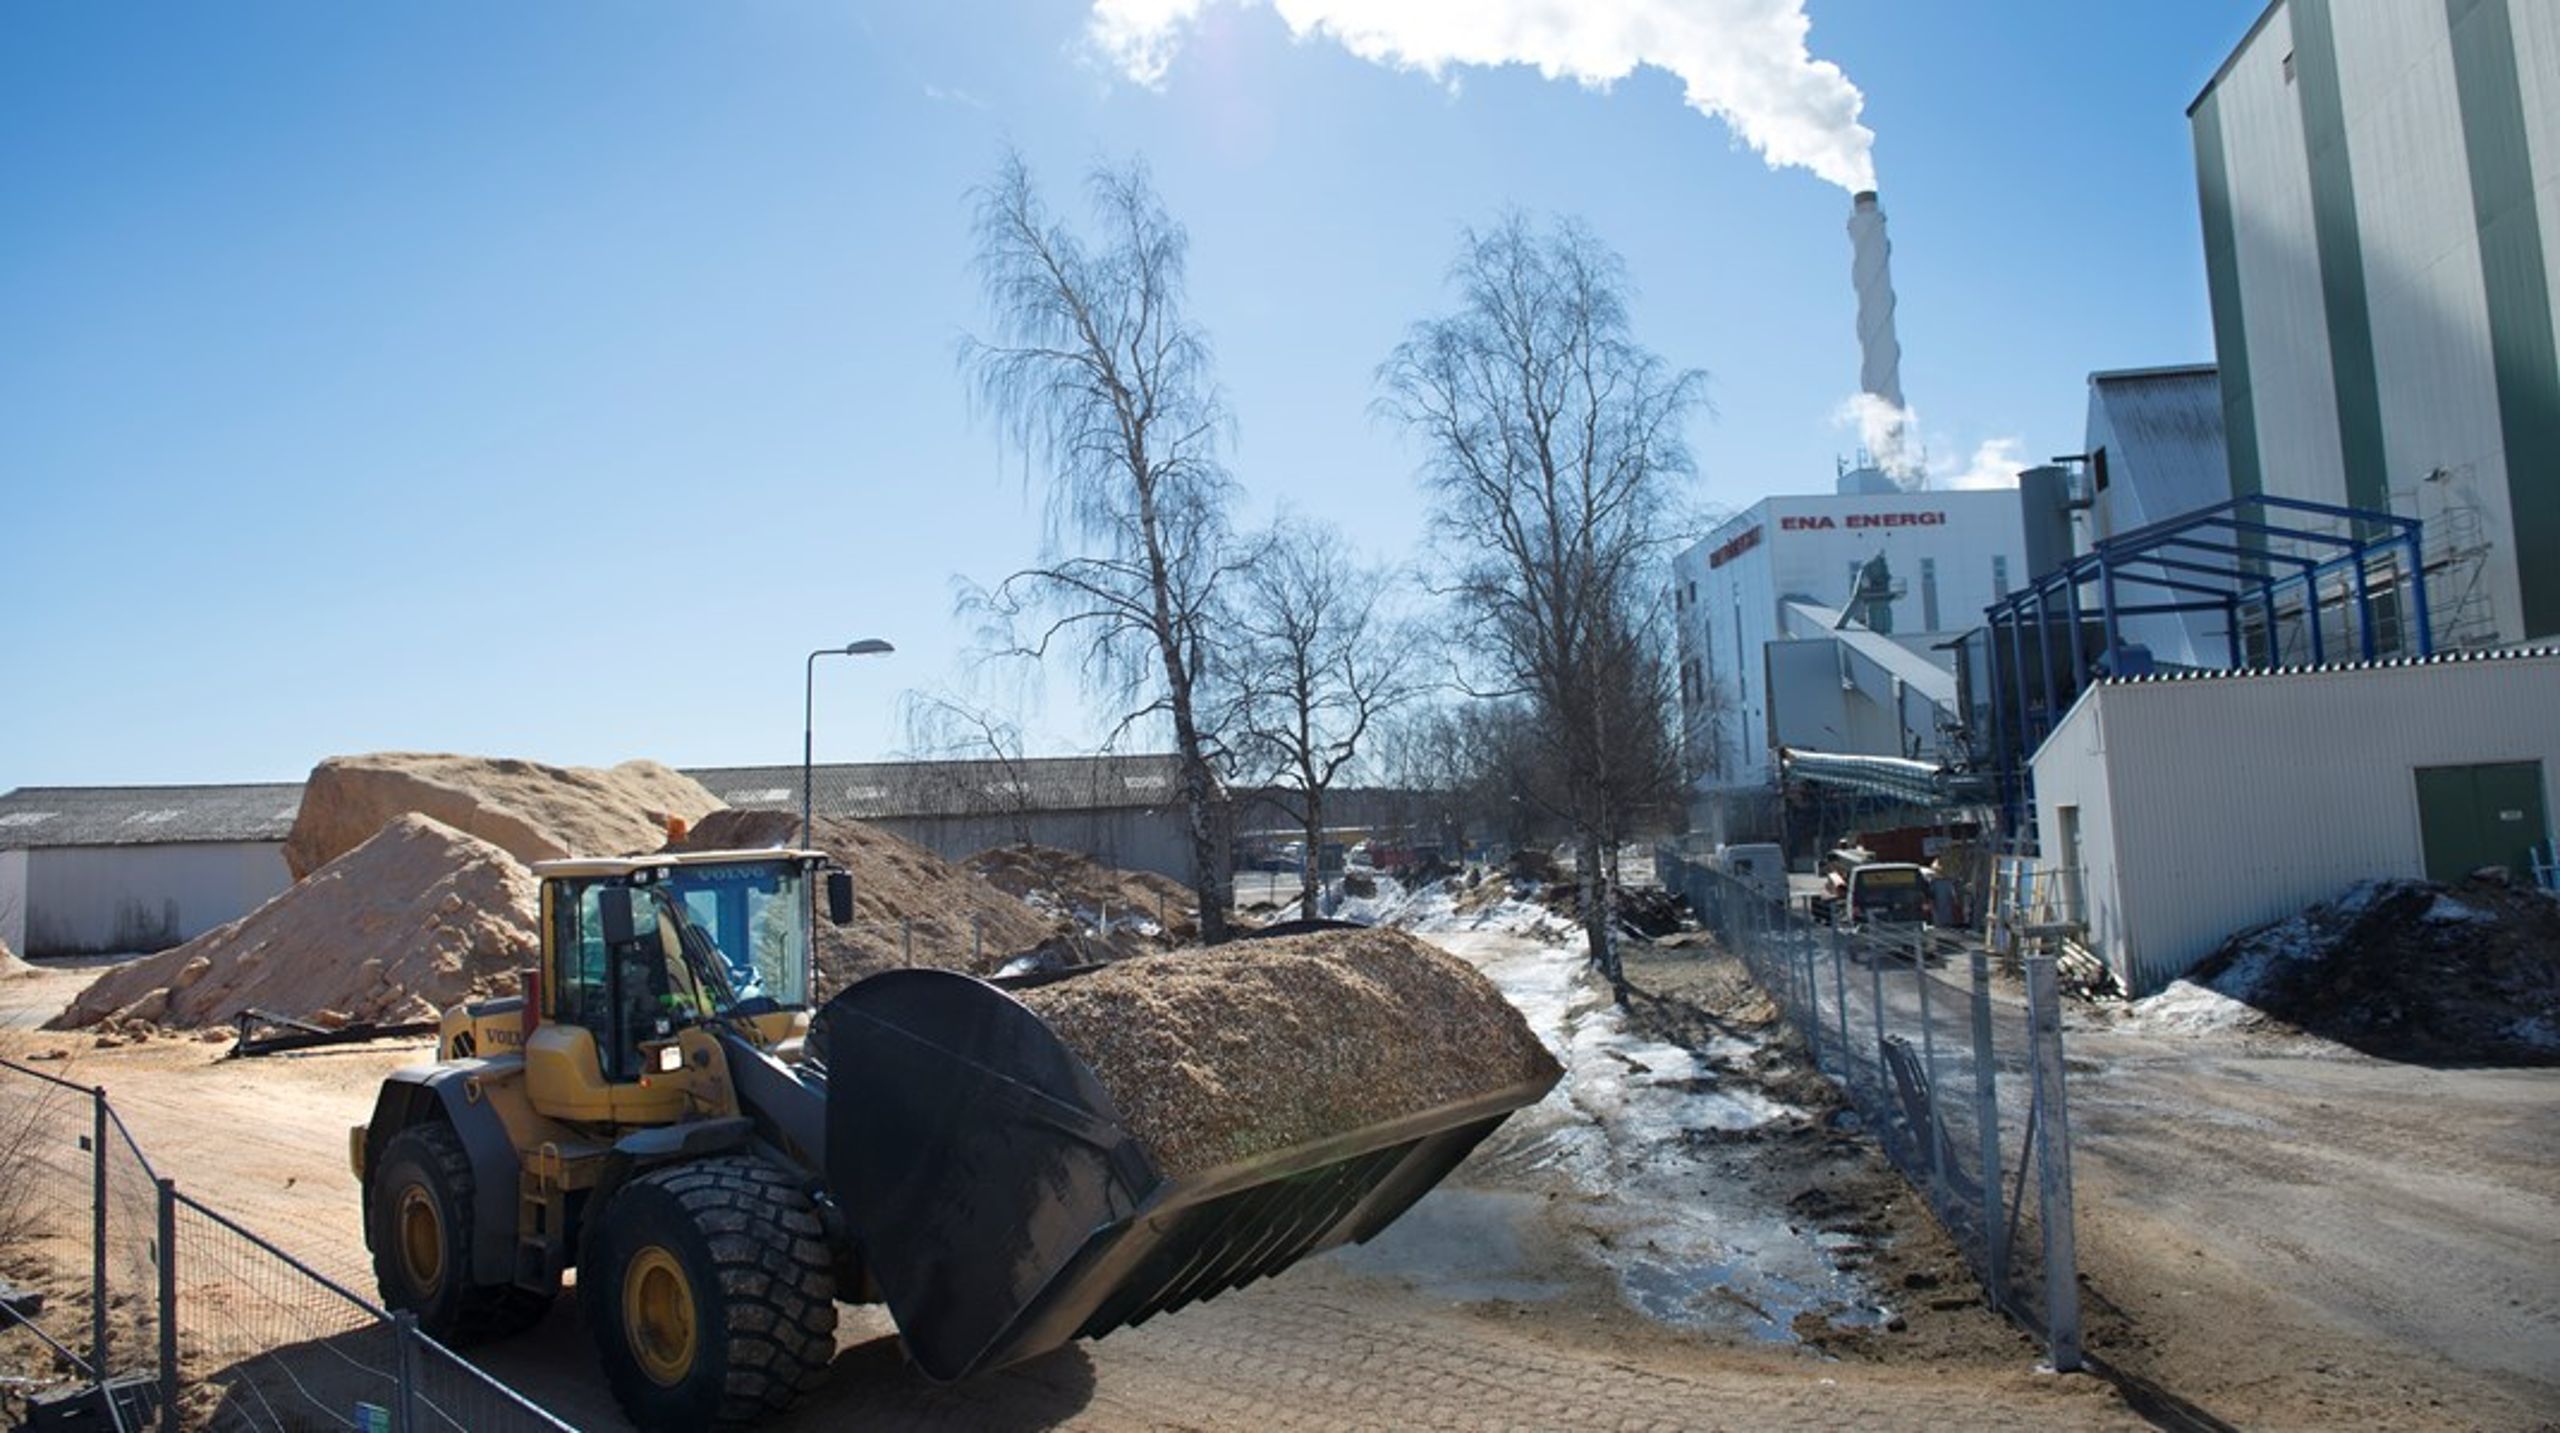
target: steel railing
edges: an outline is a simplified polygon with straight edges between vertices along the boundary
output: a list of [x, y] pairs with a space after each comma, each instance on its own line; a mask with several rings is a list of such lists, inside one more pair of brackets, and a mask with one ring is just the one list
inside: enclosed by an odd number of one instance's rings
[[[0, 1276], [36, 1281], [55, 1296], [39, 1314], [12, 1308], [0, 1314], [0, 1338], [20, 1334], [44, 1355], [9, 1371], [17, 1398], [33, 1398], [44, 1389], [88, 1400], [97, 1425], [122, 1430], [368, 1428], [424, 1433], [430, 1430], [560, 1430], [565, 1424], [419, 1330], [410, 1316], [389, 1312], [192, 1195], [155, 1170], [99, 1088], [0, 1059]], [[0, 1414], [23, 1415], [0, 1393]]]

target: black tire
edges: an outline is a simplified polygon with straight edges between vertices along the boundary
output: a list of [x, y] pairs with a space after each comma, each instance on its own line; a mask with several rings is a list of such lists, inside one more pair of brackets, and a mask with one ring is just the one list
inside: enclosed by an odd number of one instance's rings
[[480, 1231], [471, 1223], [477, 1182], [459, 1137], [448, 1124], [432, 1123], [411, 1126], [392, 1138], [372, 1179], [367, 1220], [378, 1288], [387, 1307], [414, 1313], [426, 1334], [457, 1347], [512, 1335], [538, 1323], [557, 1297], [556, 1280], [549, 1290], [471, 1283], [469, 1273], [479, 1237], [506, 1237], [507, 1231]]
[[669, 1166], [635, 1180], [614, 1194], [579, 1269], [579, 1302], [609, 1382], [626, 1414], [643, 1430], [746, 1425], [779, 1414], [822, 1379], [832, 1357], [837, 1314], [831, 1261], [817, 1211], [792, 1176], [753, 1158], [729, 1157]]

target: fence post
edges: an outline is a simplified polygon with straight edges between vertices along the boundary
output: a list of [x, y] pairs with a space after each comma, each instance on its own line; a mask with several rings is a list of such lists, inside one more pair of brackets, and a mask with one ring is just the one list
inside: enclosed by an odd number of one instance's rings
[[981, 913], [972, 912], [972, 948], [971, 969], [983, 969], [983, 917]]
[[91, 1367], [102, 1391], [107, 1387], [110, 1355], [108, 1263], [109, 1218], [108, 1157], [109, 1108], [103, 1086], [92, 1088], [93, 1224]]
[[1926, 1106], [1929, 1121], [1930, 1157], [1934, 1198], [1942, 1202], [1946, 1196], [1945, 1140], [1939, 1106], [1939, 1071], [1935, 1056], [1930, 991], [1932, 982], [1927, 969], [1927, 926], [1914, 927], [1914, 967], [1919, 1004]]
[[1841, 937], [1835, 925], [1827, 928], [1827, 943], [1831, 959], [1839, 1024], [1838, 1050], [1841, 1062], [1841, 1080], [1844, 1091], [1854, 1092], [1855, 1059], [1850, 1042], [1849, 1010], [1845, 990], [1846, 979]]
[[[1886, 1050], [1887, 1032], [1887, 1015], [1881, 953], [1874, 943], [1869, 942], [1867, 952], [1871, 975], [1876, 1038], [1875, 1070], [1878, 1082], [1879, 1107], [1890, 1109], [1892, 1102], [1890, 1096], [1891, 1087], [1890, 1066]], [[1880, 1127], [1877, 1131], [1880, 1143], [1887, 1132]]]
[[1983, 1236], [1987, 1252], [1988, 1282], [1994, 1305], [2007, 1307], [2005, 1222], [2002, 1213], [2001, 1137], [1998, 1120], [1997, 1069], [1993, 1032], [1988, 950], [1976, 947], [1970, 954], [1972, 989], [1971, 1012], [1975, 1094], [1983, 1194]]
[[914, 918], [907, 917], [902, 920], [902, 959], [908, 964], [913, 964], [913, 950]]
[[392, 1413], [394, 1433], [413, 1433], [416, 1426], [415, 1412], [417, 1349], [417, 1322], [414, 1314], [405, 1310], [393, 1310], [390, 1315], [395, 1343], [395, 1396]]
[[179, 1405], [179, 1356], [176, 1224], [176, 1194], [173, 1179], [155, 1179], [157, 1194], [158, 1290], [158, 1338], [159, 1424], [164, 1433], [179, 1433], [182, 1423]]
[[2082, 1363], [2068, 1129], [2057, 978], [2052, 957], [2039, 953], [2025, 960], [2032, 1065], [2042, 1119], [2036, 1150], [2046, 1289], [2046, 1311], [2051, 1362], [2057, 1372], [2077, 1372]]
[[1788, 943], [1792, 956], [1791, 973], [1804, 997], [1804, 1007], [1798, 1018], [1815, 1068], [1818, 1072], [1822, 1063], [1822, 1023], [1819, 999], [1819, 987], [1811, 942], [1799, 938], [1803, 934], [1790, 922], [1786, 926]]

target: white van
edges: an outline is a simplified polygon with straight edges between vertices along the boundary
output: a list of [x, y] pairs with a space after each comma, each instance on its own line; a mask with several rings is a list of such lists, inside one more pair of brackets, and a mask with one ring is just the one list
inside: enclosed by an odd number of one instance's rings
[[1789, 889], [1783, 848], [1773, 843], [1747, 843], [1718, 846], [1709, 862], [1710, 867], [1749, 887], [1769, 900], [1783, 905], [1788, 900]]

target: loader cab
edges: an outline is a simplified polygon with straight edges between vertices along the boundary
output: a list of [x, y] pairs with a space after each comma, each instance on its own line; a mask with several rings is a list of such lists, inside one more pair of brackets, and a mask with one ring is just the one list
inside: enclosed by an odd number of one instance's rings
[[713, 1020], [753, 1031], [759, 1044], [776, 1048], [805, 1030], [811, 976], [812, 882], [823, 882], [831, 919], [849, 917], [850, 880], [813, 851], [675, 853], [647, 858], [540, 862], [543, 952], [538, 1026], [525, 1042], [529, 1091], [537, 1108], [554, 1118], [620, 1124], [670, 1121], [691, 1108], [685, 1087], [705, 1068], [692, 1054], [708, 1037], [684, 1038]]

